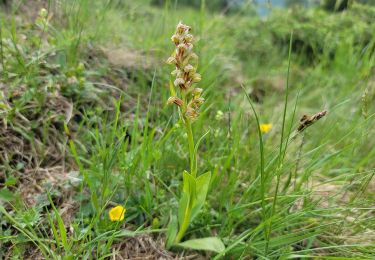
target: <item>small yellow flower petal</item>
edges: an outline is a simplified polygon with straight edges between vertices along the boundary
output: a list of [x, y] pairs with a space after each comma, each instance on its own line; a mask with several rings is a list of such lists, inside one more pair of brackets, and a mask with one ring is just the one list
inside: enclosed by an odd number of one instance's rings
[[269, 132], [271, 130], [272, 126], [272, 124], [260, 124], [260, 128], [261, 132], [265, 134]]
[[126, 210], [123, 206], [120, 205], [112, 208], [111, 208], [109, 212], [109, 216], [111, 221], [121, 221], [125, 218], [124, 217]]

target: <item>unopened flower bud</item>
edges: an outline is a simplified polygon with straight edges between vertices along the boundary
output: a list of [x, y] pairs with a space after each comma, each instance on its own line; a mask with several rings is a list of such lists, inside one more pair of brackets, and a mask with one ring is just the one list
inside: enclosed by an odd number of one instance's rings
[[187, 43], [187, 52], [190, 53], [191, 53], [193, 48], [193, 44], [189, 43], [188, 45]]
[[46, 18], [48, 14], [48, 11], [44, 8], [42, 8], [39, 12], [39, 16], [42, 18]]
[[85, 65], [81, 62], [80, 62], [77, 67], [77, 72], [79, 73], [83, 73], [85, 69]]
[[185, 41], [189, 43], [193, 41], [193, 36], [191, 34], [187, 34], [184, 38]]
[[195, 88], [192, 92], [193, 96], [198, 97], [200, 96], [203, 91], [203, 89], [199, 88]]
[[195, 53], [191, 53], [189, 57], [190, 58], [194, 60], [197, 60], [198, 58], [198, 57]]
[[180, 21], [179, 24], [178, 23], [176, 31], [180, 34], [182, 34], [186, 32], [190, 31], [190, 27], [181, 23]]
[[199, 106], [204, 103], [205, 99], [204, 101], [204, 98], [200, 97], [195, 99], [194, 98], [195, 105], [198, 106]]
[[197, 82], [201, 81], [201, 75], [199, 73], [195, 73], [193, 78], [193, 82]]
[[224, 113], [220, 110], [218, 110], [215, 116], [215, 118], [217, 121], [221, 121], [223, 119], [224, 115]]

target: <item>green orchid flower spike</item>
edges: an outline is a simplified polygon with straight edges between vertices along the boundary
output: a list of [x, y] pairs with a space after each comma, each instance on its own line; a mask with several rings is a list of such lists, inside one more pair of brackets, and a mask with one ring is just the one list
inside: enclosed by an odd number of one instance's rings
[[[201, 244], [196, 239], [187, 241], [180, 243], [184, 236], [190, 224], [200, 211], [205, 203], [208, 190], [211, 178], [211, 173], [207, 172], [199, 175], [197, 173], [197, 153], [199, 142], [195, 145], [192, 128], [192, 124], [199, 116], [199, 110], [201, 106], [205, 101], [202, 95], [203, 90], [195, 85], [201, 80], [201, 76], [197, 71], [198, 57], [193, 51], [194, 36], [190, 33], [192, 28], [180, 22], [177, 26], [176, 30], [171, 39], [175, 45], [175, 49], [170, 58], [168, 58], [167, 63], [175, 66], [171, 74], [175, 77], [171, 86], [171, 96], [168, 100], [168, 104], [174, 104], [179, 108], [181, 120], [184, 124], [188, 139], [188, 144], [190, 159], [190, 172], [184, 170], [183, 177], [183, 186], [179, 203], [178, 217], [173, 216], [169, 226], [167, 246], [177, 245], [183, 247], [188, 247], [191, 245]], [[204, 238], [204, 244], [211, 245], [203, 249], [220, 252], [225, 247], [220, 240], [216, 238]], [[210, 248], [213, 245], [219, 245], [218, 247]]]

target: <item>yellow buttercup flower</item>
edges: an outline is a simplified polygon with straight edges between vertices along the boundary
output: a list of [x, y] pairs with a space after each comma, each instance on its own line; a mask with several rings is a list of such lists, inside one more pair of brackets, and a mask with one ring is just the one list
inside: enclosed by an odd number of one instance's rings
[[272, 126], [272, 124], [260, 124], [260, 128], [261, 132], [265, 134], [269, 132], [271, 130]]
[[124, 217], [126, 210], [127, 209], [120, 205], [115, 207], [114, 207], [110, 209], [109, 214], [110, 220], [113, 221], [121, 221], [125, 218]]

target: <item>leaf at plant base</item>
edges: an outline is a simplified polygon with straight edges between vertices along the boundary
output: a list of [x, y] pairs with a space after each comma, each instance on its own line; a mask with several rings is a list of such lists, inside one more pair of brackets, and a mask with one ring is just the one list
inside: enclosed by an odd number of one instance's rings
[[211, 177], [211, 173], [210, 172], [206, 172], [198, 177], [196, 180], [196, 200], [193, 207], [191, 217], [191, 221], [198, 214], [200, 210], [203, 206], [205, 202], [210, 182]]
[[167, 236], [167, 242], [166, 244], [167, 248], [170, 248], [172, 245], [176, 237], [178, 229], [178, 225], [176, 216], [172, 215], [171, 218], [171, 219], [168, 225]]
[[183, 173], [183, 192], [187, 193], [188, 194], [192, 197], [195, 197], [191, 195], [193, 195], [195, 194], [196, 184], [196, 180], [189, 172], [185, 171]]
[[190, 201], [190, 196], [185, 192], [183, 192], [179, 202], [178, 216], [178, 220], [180, 227], [184, 221], [185, 218], [191, 216], [185, 216], [187, 215], [186, 213], [188, 210], [189, 205]]
[[177, 246], [190, 249], [196, 250], [200, 250], [211, 251], [219, 253], [225, 250], [225, 246], [221, 240], [219, 238], [215, 237], [208, 237], [206, 238], [194, 239], [182, 242], [182, 243], [177, 244]]

